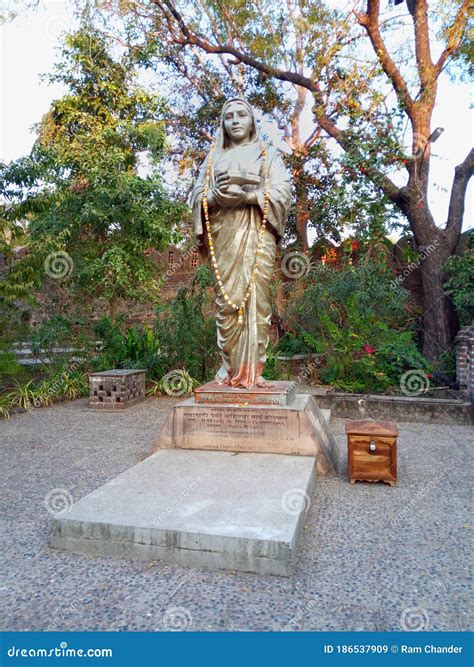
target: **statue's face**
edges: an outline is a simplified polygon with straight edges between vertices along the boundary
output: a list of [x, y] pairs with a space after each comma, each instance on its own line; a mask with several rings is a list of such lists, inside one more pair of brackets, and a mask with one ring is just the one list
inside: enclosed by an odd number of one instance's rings
[[233, 142], [238, 143], [249, 140], [252, 129], [252, 117], [246, 107], [242, 104], [238, 102], [232, 102], [227, 108], [224, 115], [224, 128], [228, 136]]

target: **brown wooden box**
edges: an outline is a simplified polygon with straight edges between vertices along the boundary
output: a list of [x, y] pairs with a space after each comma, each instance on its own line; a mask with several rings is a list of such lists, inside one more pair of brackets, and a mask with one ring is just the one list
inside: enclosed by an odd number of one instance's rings
[[389, 421], [357, 420], [345, 420], [345, 431], [348, 437], [348, 470], [350, 482], [354, 484], [357, 479], [372, 482], [381, 481], [386, 482], [392, 486], [396, 485], [397, 475], [397, 441], [398, 431], [395, 422]]

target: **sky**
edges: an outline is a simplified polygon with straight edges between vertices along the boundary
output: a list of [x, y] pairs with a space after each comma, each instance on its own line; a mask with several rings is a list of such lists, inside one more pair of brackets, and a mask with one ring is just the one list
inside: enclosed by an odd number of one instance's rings
[[[71, 3], [45, 0], [36, 11], [18, 17], [0, 28], [0, 158], [7, 162], [28, 154], [35, 138], [31, 129], [48, 109], [52, 100], [61, 96], [64, 92], [59, 84], [50, 85], [38, 78], [40, 74], [52, 71], [53, 65], [58, 58], [61, 35], [75, 27]], [[438, 102], [433, 114], [432, 129], [439, 126], [446, 129], [432, 148], [430, 203], [438, 226], [442, 226], [446, 219], [448, 204], [448, 191], [451, 186], [455, 166], [463, 160], [473, 143], [472, 111], [470, 107], [470, 89], [467, 84], [453, 83], [446, 77], [442, 77], [439, 84]], [[463, 230], [472, 227], [474, 196], [474, 183], [472, 178], [466, 197], [466, 207]], [[346, 4], [339, 0], [333, 0], [336, 5]]]

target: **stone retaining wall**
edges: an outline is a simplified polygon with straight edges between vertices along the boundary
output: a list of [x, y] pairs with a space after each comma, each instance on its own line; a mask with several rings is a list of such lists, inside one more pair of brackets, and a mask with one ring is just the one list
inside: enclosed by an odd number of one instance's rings
[[323, 393], [317, 388], [305, 386], [304, 390], [300, 387], [296, 388], [298, 392], [305, 392], [314, 394], [319, 407], [323, 409], [331, 409], [331, 417], [360, 419], [364, 418], [381, 419], [406, 422], [460, 424], [467, 424], [474, 423], [474, 415], [473, 404], [468, 401], [456, 399], [443, 399], [395, 396], [362, 395], [342, 393]]

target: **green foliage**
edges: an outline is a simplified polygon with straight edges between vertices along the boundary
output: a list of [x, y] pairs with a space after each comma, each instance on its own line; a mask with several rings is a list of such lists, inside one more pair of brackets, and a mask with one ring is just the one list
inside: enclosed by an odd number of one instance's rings
[[64, 316], [55, 315], [50, 318], [43, 321], [38, 328], [31, 333], [29, 341], [31, 346], [32, 352], [36, 357], [44, 352], [50, 359], [55, 356], [54, 349], [63, 346], [70, 345], [72, 332], [71, 322]]
[[194, 389], [199, 385], [199, 381], [191, 377], [189, 373], [184, 369], [175, 369], [164, 376], [159, 380], [152, 382], [150, 387], [147, 391], [147, 395], [155, 396], [159, 395], [164, 396], [184, 397], [191, 394]]
[[267, 358], [264, 369], [262, 374], [265, 379], [270, 380], [278, 380], [283, 379], [283, 368], [281, 363], [278, 357], [279, 353], [274, 346], [270, 344], [267, 349]]
[[[281, 355], [291, 357], [300, 354], [307, 354], [310, 350], [301, 336], [298, 336], [291, 332], [287, 332], [278, 342], [278, 350]], [[303, 336], [305, 335], [302, 331]]]
[[[407, 292], [392, 281], [392, 275], [375, 264], [363, 262], [355, 266], [347, 265], [338, 270], [321, 264], [306, 276], [303, 291], [300, 284], [287, 284], [287, 304], [284, 316], [284, 323], [291, 336], [300, 340], [305, 351], [321, 355], [321, 367], [317, 370], [320, 381], [348, 391], [383, 391], [399, 383], [401, 374], [407, 369], [416, 368], [428, 369], [428, 364], [416, 348], [410, 328], [414, 315], [410, 310]], [[287, 344], [283, 339], [283, 351]]]
[[0, 342], [0, 392], [2, 392], [4, 388], [10, 386], [15, 378], [19, 380], [25, 376], [25, 371], [21, 364], [17, 360], [15, 353], [11, 349], [8, 344]]
[[[19, 298], [25, 299], [47, 279], [50, 289], [71, 298], [89, 300], [91, 294], [108, 302], [112, 314], [118, 299], [143, 302], [156, 301], [160, 280], [159, 270], [146, 251], [149, 247], [162, 248], [176, 240], [176, 228], [185, 207], [169, 201], [164, 194], [161, 177], [161, 160], [164, 154], [165, 138], [162, 101], [136, 84], [136, 74], [130, 54], [126, 51], [120, 60], [114, 60], [107, 49], [106, 39], [96, 31], [84, 28], [67, 37], [61, 60], [48, 80], [61, 83], [68, 90], [64, 97], [55, 101], [36, 128], [38, 136], [30, 155], [0, 168], [0, 185], [5, 203], [1, 208], [0, 215], [12, 225], [25, 218], [28, 222], [28, 255], [10, 264], [6, 280], [0, 289], [0, 298], [9, 303]], [[60, 275], [45, 271], [45, 262], [51, 264], [52, 253], [62, 251], [67, 265]], [[139, 153], [148, 152], [149, 166], [147, 177], [139, 175]]]
[[460, 325], [469, 325], [474, 324], [474, 234], [470, 238], [470, 246], [461, 256], [451, 256], [445, 264], [444, 270], [447, 271], [449, 276], [445, 284], [445, 290], [454, 302], [459, 319]]
[[[66, 370], [52, 377], [49, 381], [49, 394], [47, 384], [39, 388], [43, 395], [72, 400], [89, 395], [89, 380], [87, 374], [80, 370], [70, 371]], [[47, 404], [45, 401], [43, 404]]]
[[72, 370], [64, 369], [53, 373], [48, 377], [39, 382], [32, 379], [25, 381], [17, 378], [13, 379], [9, 391], [3, 394], [0, 400], [0, 418], [9, 418], [11, 410], [29, 411], [32, 407], [38, 408], [52, 405], [54, 401], [66, 399], [71, 400], [89, 395], [89, 384], [88, 375], [80, 369]]
[[202, 381], [209, 381], [218, 361], [215, 321], [212, 310], [212, 301], [207, 290], [212, 283], [212, 277], [208, 267], [201, 265], [197, 270], [189, 288], [185, 287], [179, 289], [173, 301], [157, 307], [154, 328], [156, 335], [160, 342], [160, 349], [166, 361], [166, 371], [182, 368], [186, 369], [192, 377]]
[[13, 379], [13, 388], [6, 395], [6, 399], [10, 407], [16, 408], [20, 408], [24, 410], [28, 410], [34, 404], [35, 396], [32, 379], [24, 383], [17, 379]]
[[151, 380], [161, 376], [165, 371], [165, 361], [159, 347], [159, 342], [152, 328], [147, 325], [137, 325], [124, 330], [123, 323], [126, 316], [122, 315], [114, 321], [107, 317], [101, 318], [95, 326], [95, 334], [102, 342], [102, 346], [98, 354], [93, 354], [90, 360], [94, 372], [116, 368], [138, 368], [147, 370], [147, 377]]
[[215, 337], [215, 322], [212, 312], [212, 301], [207, 291], [212, 283], [212, 277], [208, 268], [202, 265], [197, 270], [190, 286], [179, 289], [175, 298], [171, 302], [158, 305], [153, 325], [137, 325], [127, 328], [125, 324], [126, 315], [120, 315], [113, 320], [108, 317], [101, 318], [96, 324], [94, 329], [95, 337], [103, 342], [99, 351], [91, 352], [88, 362], [95, 371], [105, 370], [113, 368], [143, 368], [147, 370], [147, 378], [150, 383], [151, 393], [163, 393], [163, 377], [170, 372], [177, 373], [181, 370], [200, 382], [209, 380], [217, 362], [217, 349]]

